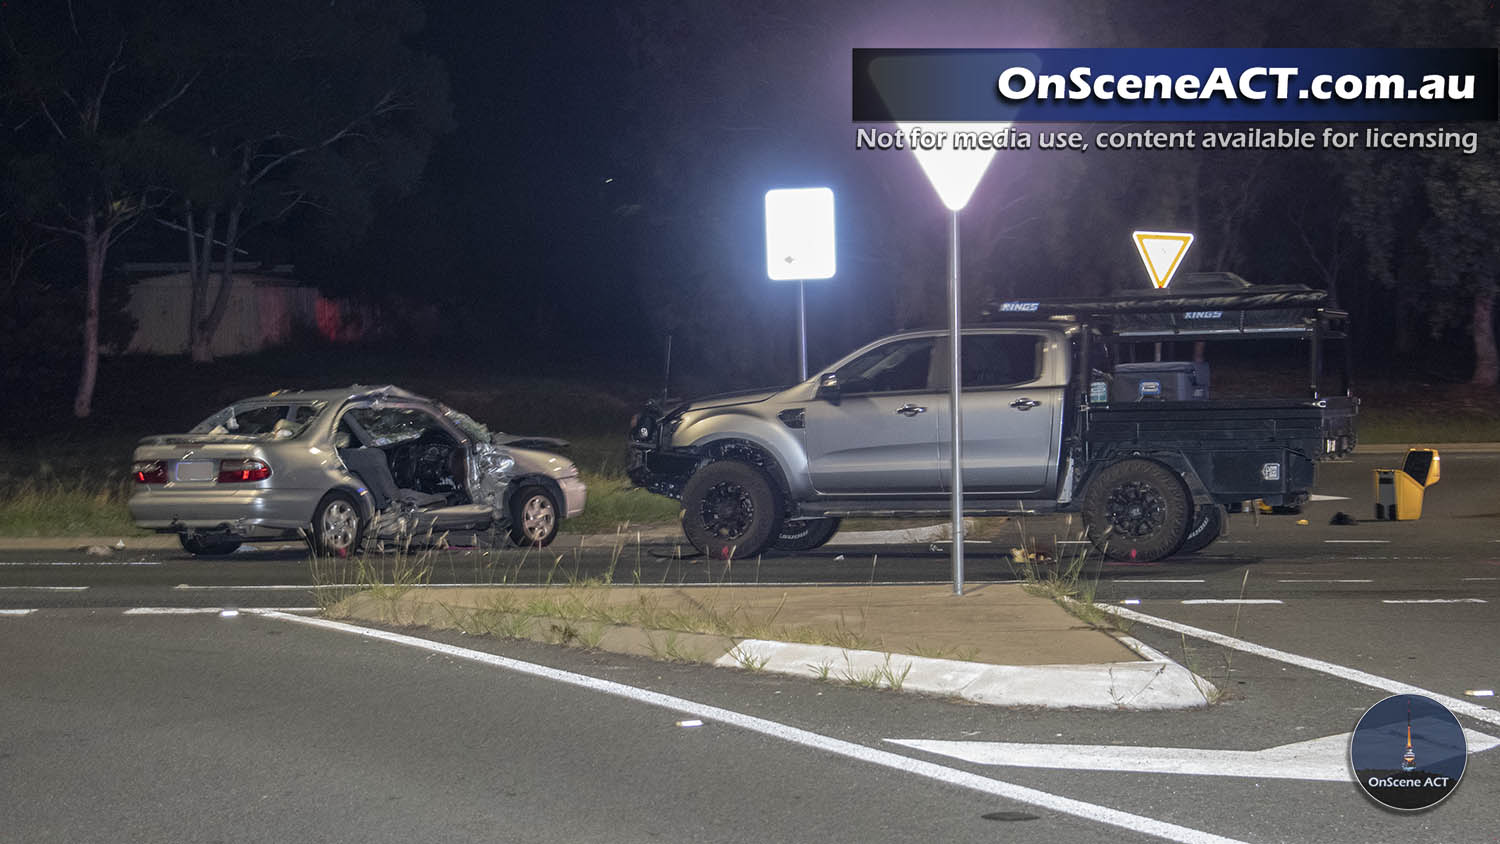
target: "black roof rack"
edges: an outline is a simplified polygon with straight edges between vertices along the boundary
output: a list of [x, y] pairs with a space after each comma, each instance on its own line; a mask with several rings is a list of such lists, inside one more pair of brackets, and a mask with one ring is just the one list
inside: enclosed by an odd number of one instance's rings
[[1002, 321], [1012, 319], [1044, 319], [1092, 324], [1118, 340], [1241, 339], [1276, 337], [1308, 337], [1316, 334], [1328, 339], [1344, 339], [1347, 334], [1347, 312], [1326, 308], [1328, 293], [1301, 286], [1253, 286], [1236, 278], [1244, 286], [1232, 291], [1217, 292], [1155, 291], [1108, 297], [1009, 300], [989, 303], [979, 311], [982, 321]]

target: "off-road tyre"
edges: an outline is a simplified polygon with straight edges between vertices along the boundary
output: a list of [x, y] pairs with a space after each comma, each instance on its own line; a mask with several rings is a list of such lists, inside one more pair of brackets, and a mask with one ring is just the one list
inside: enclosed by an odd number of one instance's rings
[[1181, 547], [1187, 534], [1195, 508], [1184, 483], [1177, 473], [1160, 463], [1143, 458], [1130, 458], [1102, 468], [1089, 482], [1082, 500], [1082, 513], [1091, 542], [1109, 559], [1120, 561], [1151, 562], [1169, 557]]
[[1199, 505], [1182, 545], [1176, 553], [1181, 554], [1190, 554], [1204, 550], [1222, 535], [1227, 519], [1224, 508], [1219, 505]]
[[184, 550], [196, 556], [214, 557], [230, 555], [241, 547], [243, 541], [237, 537], [205, 535], [194, 532], [185, 532], [178, 535], [181, 544]]
[[367, 524], [359, 503], [347, 493], [334, 491], [327, 494], [320, 502], [315, 511], [308, 540], [314, 555], [326, 557], [345, 557], [358, 554], [363, 545]]
[[770, 479], [757, 467], [734, 460], [720, 460], [701, 467], [683, 487], [681, 521], [685, 536], [698, 551], [713, 559], [748, 558], [758, 556], [778, 538], [782, 525], [782, 503], [780, 494]]
[[772, 547], [778, 550], [792, 552], [803, 552], [813, 550], [827, 543], [837, 533], [842, 519], [834, 517], [816, 519], [806, 519], [784, 522], [778, 536], [772, 543]]

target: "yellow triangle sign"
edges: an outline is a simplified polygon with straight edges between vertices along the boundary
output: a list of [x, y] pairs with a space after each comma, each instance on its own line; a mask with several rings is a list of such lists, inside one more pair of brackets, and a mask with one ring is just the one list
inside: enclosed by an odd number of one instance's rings
[[1135, 231], [1133, 236], [1136, 247], [1155, 288], [1162, 289], [1167, 287], [1194, 239], [1193, 233], [1185, 233], [1142, 231]]

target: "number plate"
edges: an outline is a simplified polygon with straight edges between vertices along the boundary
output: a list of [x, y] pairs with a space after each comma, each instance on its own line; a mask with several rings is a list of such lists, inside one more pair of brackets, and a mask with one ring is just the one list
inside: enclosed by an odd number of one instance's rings
[[176, 462], [175, 470], [175, 481], [205, 481], [214, 480], [217, 476], [217, 461], [207, 460], [188, 460]]

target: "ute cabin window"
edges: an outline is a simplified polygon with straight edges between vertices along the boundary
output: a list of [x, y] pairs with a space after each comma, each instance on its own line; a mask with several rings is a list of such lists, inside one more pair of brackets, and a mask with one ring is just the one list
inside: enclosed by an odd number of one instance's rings
[[982, 334], [964, 336], [962, 357], [963, 383], [965, 389], [976, 389], [1013, 386], [1033, 382], [1040, 376], [1042, 338], [1035, 335]]
[[885, 344], [858, 357], [837, 371], [841, 391], [847, 395], [890, 392], [919, 391], [927, 389], [934, 344], [932, 338], [915, 338]]

